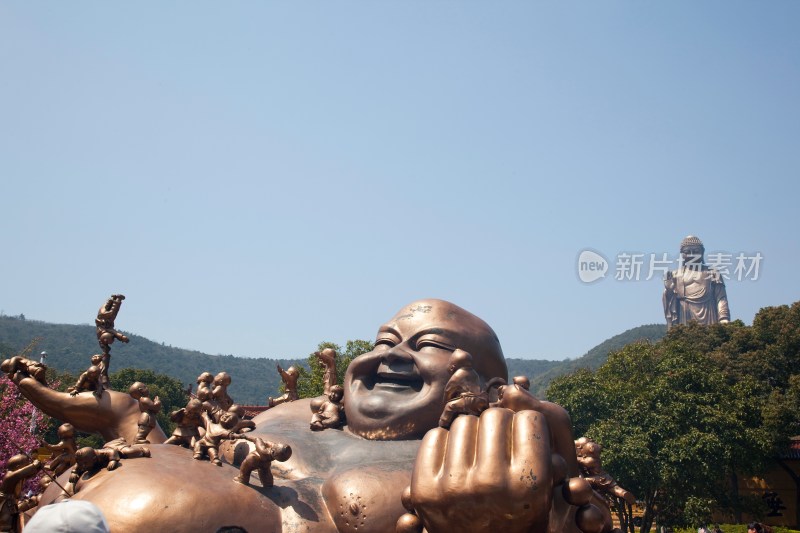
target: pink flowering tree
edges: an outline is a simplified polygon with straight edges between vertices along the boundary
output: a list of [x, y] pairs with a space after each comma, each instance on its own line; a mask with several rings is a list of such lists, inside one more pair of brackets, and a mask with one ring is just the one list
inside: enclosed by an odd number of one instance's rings
[[[0, 378], [0, 419], [2, 423], [0, 430], [0, 477], [5, 476], [7, 462], [12, 456], [23, 452], [29, 454], [40, 446], [42, 442], [42, 434], [46, 430], [48, 421], [46, 416], [21, 395], [16, 386], [9, 378], [2, 374]], [[24, 491], [31, 490], [38, 493], [38, 476], [27, 481]]]

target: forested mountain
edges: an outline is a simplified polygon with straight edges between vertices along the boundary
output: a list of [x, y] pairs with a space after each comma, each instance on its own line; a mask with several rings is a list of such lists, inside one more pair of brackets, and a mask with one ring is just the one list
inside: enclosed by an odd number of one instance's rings
[[[295, 359], [274, 359], [211, 355], [197, 351], [178, 348], [157, 343], [140, 336], [125, 332], [131, 339], [129, 344], [115, 342], [112, 347], [111, 372], [130, 367], [150, 370], [168, 375], [188, 385], [194, 385], [197, 376], [204, 371], [215, 373], [225, 370], [232, 376], [231, 396], [238, 402], [244, 404], [266, 404], [266, 397], [279, 395], [280, 378], [275, 368], [277, 362], [285, 368], [292, 364], [306, 366], [307, 356], [317, 348], [308, 346], [308, 353], [298, 353]], [[77, 375], [90, 365], [90, 356], [99, 352], [94, 325], [54, 324], [26, 319], [22, 316], [0, 316], [0, 342], [18, 351], [24, 348], [35, 338], [39, 339], [32, 356], [37, 358], [41, 350], [48, 351], [47, 364], [60, 372], [67, 371]], [[587, 367], [595, 370], [606, 360], [608, 353], [636, 340], [647, 339], [655, 341], [664, 336], [667, 327], [661, 325], [644, 325], [629, 330], [605, 341], [581, 357], [564, 361], [534, 360], [515, 358], [507, 358], [509, 376], [526, 375], [531, 378], [533, 391], [540, 397], [551, 380], [578, 368]], [[0, 354], [3, 359], [14, 354]]]
[[537, 359], [506, 358], [508, 373], [510, 379], [515, 376], [524, 375], [532, 379], [536, 376], [555, 371], [562, 367], [566, 361], [557, 361]]
[[[551, 381], [557, 377], [570, 373], [579, 368], [587, 368], [595, 370], [605, 363], [610, 352], [619, 350], [627, 344], [642, 340], [657, 341], [664, 337], [667, 330], [666, 325], [660, 324], [650, 324], [632, 328], [608, 339], [591, 349], [587, 353], [580, 357], [559, 362], [554, 366], [540, 373], [526, 372], [522, 371], [521, 374], [528, 375], [531, 379], [531, 390], [538, 397], [543, 398], [547, 387]], [[509, 376], [518, 375], [512, 372], [512, 362], [528, 363], [524, 360], [509, 360]]]
[[[177, 348], [154, 342], [138, 335], [125, 332], [130, 338], [128, 345], [117, 341], [112, 346], [110, 372], [130, 367], [150, 370], [168, 375], [183, 382], [185, 388], [190, 384], [196, 389], [196, 378], [203, 370], [215, 374], [224, 370], [232, 376], [232, 383], [229, 392], [237, 403], [264, 405], [267, 397], [279, 395], [280, 378], [275, 367], [278, 362], [285, 368], [291, 365], [304, 364], [309, 354], [298, 354], [298, 359], [290, 360], [211, 355], [196, 351]], [[48, 353], [46, 364], [60, 372], [67, 371], [77, 375], [89, 366], [91, 354], [100, 353], [96, 335], [96, 328], [92, 325], [76, 325], [54, 324], [17, 317], [0, 316], [0, 342], [18, 351], [24, 348], [35, 338], [40, 338], [31, 357], [38, 359], [38, 354], [43, 350]], [[4, 358], [14, 354], [0, 354]], [[308, 353], [315, 351], [312, 345]]]

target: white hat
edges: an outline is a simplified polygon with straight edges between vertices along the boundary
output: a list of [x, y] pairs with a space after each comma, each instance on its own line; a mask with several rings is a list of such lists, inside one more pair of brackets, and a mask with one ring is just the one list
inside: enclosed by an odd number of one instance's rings
[[109, 533], [109, 526], [101, 510], [95, 505], [88, 501], [67, 499], [61, 502], [45, 506], [37, 511], [24, 528], [24, 533]]

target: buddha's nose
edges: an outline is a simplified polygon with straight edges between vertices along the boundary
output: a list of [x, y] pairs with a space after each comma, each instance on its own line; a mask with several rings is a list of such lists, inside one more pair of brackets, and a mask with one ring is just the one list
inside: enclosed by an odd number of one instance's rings
[[400, 345], [393, 347], [384, 354], [381, 361], [394, 371], [398, 372], [411, 369], [414, 367], [414, 358]]

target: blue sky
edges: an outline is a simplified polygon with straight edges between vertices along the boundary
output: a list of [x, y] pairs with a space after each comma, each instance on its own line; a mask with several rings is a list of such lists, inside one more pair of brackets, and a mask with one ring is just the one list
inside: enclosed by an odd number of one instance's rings
[[[127, 294], [117, 327], [172, 345], [213, 353], [271, 357], [303, 357], [321, 341], [373, 337], [379, 325], [405, 304], [422, 296], [449, 299], [486, 319], [499, 334], [506, 356], [554, 359], [579, 356], [598, 343], [635, 325], [662, 322], [660, 275], [648, 281], [613, 280], [617, 253], [675, 254], [684, 235], [699, 234], [709, 251], [763, 255], [758, 280], [728, 281], [731, 313], [749, 324], [758, 308], [800, 300], [795, 268], [800, 262], [795, 218], [800, 172], [800, 3], [710, 2], [440, 2], [232, 3], [180, 2], [141, 4], [0, 2], [0, 188], [3, 218], [0, 306], [3, 312], [52, 322], [89, 323], [109, 293]], [[586, 247], [600, 252], [612, 263], [607, 278], [587, 286], [577, 278], [577, 256]]]

